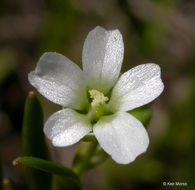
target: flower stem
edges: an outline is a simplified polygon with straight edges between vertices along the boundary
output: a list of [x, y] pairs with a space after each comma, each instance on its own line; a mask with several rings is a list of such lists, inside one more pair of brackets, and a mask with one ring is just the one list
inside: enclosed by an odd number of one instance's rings
[[90, 163], [91, 159], [96, 151], [96, 150], [98, 143], [96, 140], [95, 141], [91, 141], [91, 142], [84, 156], [81, 157], [78, 162], [76, 162], [73, 166], [73, 171], [79, 176], [81, 176], [83, 172], [87, 170], [89, 167], [90, 169]]

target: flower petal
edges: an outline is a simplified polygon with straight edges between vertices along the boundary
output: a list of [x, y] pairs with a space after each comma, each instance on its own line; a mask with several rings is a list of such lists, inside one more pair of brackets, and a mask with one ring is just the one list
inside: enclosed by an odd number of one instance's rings
[[85, 41], [83, 49], [83, 53], [82, 57], [83, 67], [84, 73], [85, 71], [89, 78], [88, 83], [89, 81], [89, 87], [93, 87], [93, 88], [103, 92], [103, 93], [107, 93], [112, 87], [118, 78], [120, 72], [123, 59], [124, 49], [123, 41], [122, 36], [119, 30], [114, 30], [106, 31], [104, 28], [100, 27], [96, 27], [95, 29], [90, 32], [89, 33]]
[[71, 145], [77, 142], [81, 139], [87, 134], [91, 131], [91, 125], [87, 118], [83, 115], [80, 114], [73, 110], [69, 109], [64, 109], [57, 112], [50, 116], [50, 117], [45, 124], [44, 128], [44, 132], [47, 137], [52, 140], [52, 144], [55, 146], [59, 147]]
[[61, 54], [49, 52], [50, 53], [44, 53], [39, 60], [35, 71], [31, 72], [28, 77], [30, 82], [40, 93], [51, 101], [57, 104], [61, 105], [65, 107], [71, 107], [77, 109], [81, 108], [82, 101], [79, 97], [86, 97], [85, 93], [83, 90], [83, 82], [84, 82], [82, 70], [78, 66], [72, 62], [67, 58]]
[[111, 110], [114, 111], [119, 111], [117, 110], [124, 111], [131, 110], [146, 104], [150, 102], [159, 96], [162, 92], [164, 88], [163, 82], [162, 81], [160, 77], [161, 73], [160, 68], [158, 65], [152, 63], [150, 64], [145, 64], [137, 66], [130, 70], [126, 72], [121, 76], [113, 89], [113, 90], [109, 104]]
[[137, 156], [146, 151], [147, 148], [149, 144], [149, 140], [148, 135], [146, 131], [141, 122], [131, 115], [125, 112], [120, 112], [120, 113], [110, 116], [106, 116], [99, 120], [97, 124], [95, 125], [93, 130], [96, 137], [100, 145], [106, 152], [112, 156], [113, 160], [114, 160], [118, 163], [123, 164], [127, 164], [134, 161]]

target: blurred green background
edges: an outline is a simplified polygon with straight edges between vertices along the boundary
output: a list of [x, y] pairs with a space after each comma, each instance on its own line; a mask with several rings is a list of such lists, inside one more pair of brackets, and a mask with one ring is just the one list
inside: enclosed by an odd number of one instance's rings
[[[19, 189], [25, 189], [24, 171], [20, 168], [14, 168], [11, 164], [12, 160], [21, 154], [21, 128], [25, 98], [28, 92], [33, 89], [28, 82], [27, 74], [35, 68], [38, 58], [46, 51], [60, 52], [76, 63], [81, 66], [82, 47], [88, 32], [98, 25], [102, 26], [107, 29], [119, 29], [123, 36], [125, 48], [123, 71], [127, 70], [136, 65], [151, 62], [159, 64], [162, 70], [162, 76], [165, 86], [164, 92], [156, 101], [152, 103], [153, 117], [148, 129], [150, 144], [148, 151], [139, 157], [130, 165], [119, 165], [109, 158], [105, 163], [83, 175], [82, 180], [84, 190], [142, 190], [180, 189], [195, 189], [195, 94], [195, 0], [108, 0], [83, 0], [79, 1], [73, 0], [0, 0], [0, 6], [0, 152], [3, 165], [4, 177], [12, 179]], [[72, 161], [76, 146], [65, 148], [52, 148], [50, 144], [53, 160], [57, 161], [70, 166]], [[60, 108], [39, 95], [43, 108], [46, 120], [49, 115]], [[187, 182], [187, 186], [183, 187], [171, 186], [163, 186], [163, 182]]]

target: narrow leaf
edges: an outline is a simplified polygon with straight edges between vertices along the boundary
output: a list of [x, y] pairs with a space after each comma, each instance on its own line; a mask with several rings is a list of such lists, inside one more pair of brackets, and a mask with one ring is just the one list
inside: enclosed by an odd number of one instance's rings
[[69, 180], [74, 183], [75, 187], [77, 187], [77, 189], [80, 189], [80, 181], [78, 177], [71, 169], [67, 168], [64, 166], [60, 165], [60, 164], [45, 160], [39, 158], [29, 157], [19, 157], [13, 161], [13, 165], [18, 165], [22, 166], [36, 169], [42, 171], [50, 173], [56, 175], [59, 179], [60, 177], [65, 181], [69, 181]]
[[[43, 132], [43, 114], [41, 106], [38, 100], [33, 92], [30, 92], [26, 100], [24, 115], [23, 125], [22, 132], [22, 145], [23, 155], [26, 156], [32, 156], [47, 159], [49, 158], [48, 151]], [[45, 189], [49, 190], [50, 188], [51, 179], [51, 175], [47, 173], [28, 168], [26, 168], [25, 171], [28, 183], [30, 190], [41, 190]]]

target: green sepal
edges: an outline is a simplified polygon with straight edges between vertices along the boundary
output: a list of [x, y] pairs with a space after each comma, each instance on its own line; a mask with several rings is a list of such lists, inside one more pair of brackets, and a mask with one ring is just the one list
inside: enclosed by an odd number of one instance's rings
[[90, 134], [87, 135], [82, 138], [82, 141], [87, 142], [96, 141], [96, 139], [94, 135]]
[[[57, 163], [56, 163], [38, 158], [32, 157], [18, 157], [13, 161], [13, 165], [17, 166], [18, 165], [31, 168], [53, 174], [53, 179], [52, 190], [57, 189], [59, 190], [61, 188], [57, 188], [56, 186], [60, 186], [70, 190], [72, 189], [67, 187], [75, 187], [75, 189], [81, 189], [80, 181], [77, 175], [70, 169]], [[63, 189], [62, 187], [61, 190]]]
[[[45, 159], [49, 159], [49, 155], [48, 150], [43, 132], [43, 113], [42, 108], [37, 98], [33, 92], [30, 92], [28, 96], [27, 97], [25, 106], [23, 123], [22, 134], [22, 147], [23, 155], [26, 156], [30, 156], [37, 157]], [[25, 168], [25, 172], [28, 184], [30, 190], [41, 190], [45, 189], [49, 190], [51, 186], [51, 175], [47, 173], [29, 168]]]
[[149, 109], [145, 107], [141, 107], [143, 108], [138, 108], [130, 111], [127, 113], [129, 113], [135, 117], [140, 121], [141, 121], [144, 126], [147, 127], [149, 124], [152, 118], [152, 111]]

